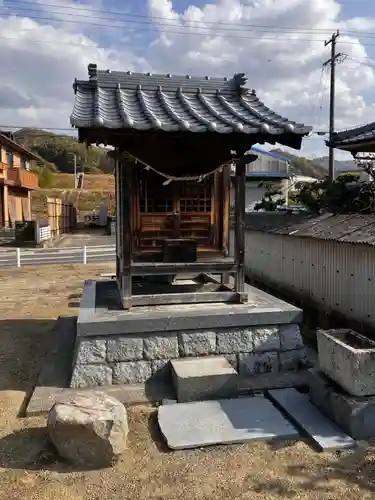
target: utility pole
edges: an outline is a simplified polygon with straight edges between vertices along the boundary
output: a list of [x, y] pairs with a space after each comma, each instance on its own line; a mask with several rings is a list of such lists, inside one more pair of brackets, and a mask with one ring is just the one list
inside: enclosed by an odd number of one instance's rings
[[[336, 55], [336, 41], [339, 36], [339, 31], [335, 32], [330, 39], [324, 42], [326, 47], [331, 43], [331, 57], [327, 61], [323, 63], [323, 67], [330, 65], [331, 69], [330, 80], [330, 102], [329, 125], [329, 142], [331, 142], [333, 138], [334, 130], [335, 108], [335, 68], [338, 58], [344, 54], [338, 53]], [[333, 182], [335, 178], [334, 150], [334, 149], [331, 145], [329, 148], [329, 181]]]

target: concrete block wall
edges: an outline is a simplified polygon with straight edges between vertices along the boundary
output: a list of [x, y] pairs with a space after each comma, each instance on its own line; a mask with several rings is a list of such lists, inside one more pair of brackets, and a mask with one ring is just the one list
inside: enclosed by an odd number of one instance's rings
[[279, 373], [298, 369], [302, 363], [306, 361], [306, 353], [304, 348], [299, 326], [295, 324], [285, 324], [283, 325], [261, 326], [230, 329], [200, 330], [148, 334], [92, 336], [81, 337], [77, 342], [71, 384], [73, 388], [119, 384], [130, 384], [143, 383], [152, 379], [165, 379], [169, 374], [168, 363], [171, 359], [212, 355], [224, 355], [240, 374], [254, 375], [266, 373]]

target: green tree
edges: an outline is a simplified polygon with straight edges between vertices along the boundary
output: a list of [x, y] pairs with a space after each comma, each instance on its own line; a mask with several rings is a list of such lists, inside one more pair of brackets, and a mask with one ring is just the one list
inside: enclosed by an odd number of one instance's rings
[[336, 214], [357, 213], [366, 214], [373, 213], [375, 209], [375, 182], [359, 182], [359, 174], [346, 174], [338, 176], [334, 182], [329, 182], [327, 179], [303, 186], [299, 193], [294, 194], [294, 200], [302, 205], [312, 212], [319, 214], [326, 212]]
[[254, 210], [259, 211], [259, 210], [272, 211], [276, 211], [279, 206], [285, 205], [285, 197], [283, 197], [282, 191], [277, 187], [271, 183], [260, 183], [258, 187], [265, 187], [266, 189], [261, 201], [254, 206]]

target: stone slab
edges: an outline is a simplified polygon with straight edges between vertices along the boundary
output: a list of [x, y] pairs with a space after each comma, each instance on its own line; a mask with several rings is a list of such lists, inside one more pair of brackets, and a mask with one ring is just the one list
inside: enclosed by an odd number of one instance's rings
[[253, 440], [259, 440], [272, 441], [276, 439], [288, 440], [298, 438], [298, 432], [269, 401], [262, 397], [246, 397], [248, 398], [226, 399], [212, 401], [194, 402], [160, 406], [158, 410], [158, 421], [161, 432], [165, 439], [169, 448], [176, 450], [183, 449], [189, 449], [221, 444], [231, 444], [242, 443]]
[[[128, 384], [121, 385], [103, 386], [97, 389], [117, 399], [126, 406], [139, 405], [152, 405], [159, 404], [164, 400], [175, 400], [176, 396], [172, 387], [164, 383], [155, 382], [151, 383], [130, 385]], [[33, 417], [47, 414], [53, 406], [55, 402], [64, 400], [84, 391], [92, 390], [92, 388], [86, 388], [76, 389], [52, 387], [36, 387], [28, 404], [25, 414], [26, 417]]]
[[302, 319], [302, 310], [248, 285], [244, 289], [250, 298], [247, 304], [186, 304], [145, 307], [135, 307], [128, 311], [120, 310], [100, 302], [100, 287], [111, 287], [112, 294], [117, 293], [117, 284], [112, 280], [101, 280], [95, 282], [91, 280], [85, 282], [77, 324], [77, 335], [82, 336], [147, 333], [154, 332], [201, 330], [208, 330], [220, 328], [230, 328], [269, 325], [280, 325], [290, 323], [300, 323]]
[[312, 368], [307, 371], [307, 381], [310, 389], [309, 394], [311, 402], [323, 413], [335, 422], [351, 436], [358, 441], [372, 439], [375, 437], [375, 397], [359, 397], [351, 396], [346, 393], [325, 376], [318, 368]]
[[69, 383], [73, 358], [74, 344], [76, 336], [76, 327], [77, 317], [59, 317], [56, 323], [56, 327], [51, 334], [51, 338], [48, 351], [43, 361], [38, 377], [37, 386], [44, 387], [67, 387]]
[[281, 390], [272, 390], [267, 392], [267, 395], [277, 408], [284, 412], [293, 423], [300, 429], [307, 433], [314, 441], [321, 451], [327, 451], [351, 448], [356, 447], [356, 442], [310, 403], [308, 395], [300, 393], [294, 389], [283, 389]]
[[205, 357], [187, 358], [171, 360], [172, 377], [177, 396], [179, 402], [197, 401], [211, 398], [226, 397], [231, 395], [233, 384], [230, 384], [232, 378], [238, 378], [238, 373], [224, 356], [209, 356]]

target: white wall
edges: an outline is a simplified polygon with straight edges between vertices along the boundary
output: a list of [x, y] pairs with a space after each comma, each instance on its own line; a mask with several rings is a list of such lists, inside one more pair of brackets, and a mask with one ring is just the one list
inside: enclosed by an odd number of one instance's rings
[[[267, 190], [266, 187], [259, 187], [261, 181], [258, 180], [254, 182], [250, 181], [246, 181], [246, 189], [245, 194], [246, 196], [245, 201], [245, 205], [247, 211], [249, 206], [253, 207], [256, 203], [261, 201], [263, 197]], [[282, 182], [274, 183], [275, 187], [282, 190], [284, 189], [284, 181], [280, 181]], [[235, 193], [232, 187], [230, 197], [231, 195], [231, 205], [233, 205], [235, 198]], [[266, 185], [270, 183], [266, 181]]]

